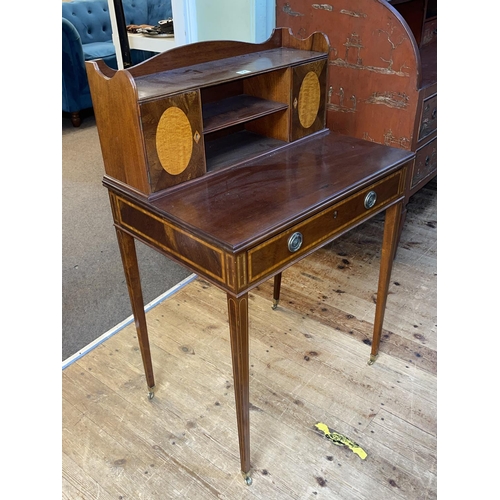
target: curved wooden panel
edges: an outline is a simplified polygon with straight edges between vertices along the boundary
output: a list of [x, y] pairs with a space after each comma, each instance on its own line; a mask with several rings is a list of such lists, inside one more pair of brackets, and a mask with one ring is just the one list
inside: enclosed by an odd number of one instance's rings
[[187, 59], [191, 65], [204, 63], [221, 59], [259, 52], [272, 49], [284, 47], [322, 52], [328, 52], [328, 42], [326, 36], [322, 33], [311, 33], [311, 36], [297, 38], [286, 28], [276, 28], [267, 40], [262, 43], [253, 43], [237, 41], [202, 41], [176, 47], [161, 53], [141, 63], [128, 68], [127, 71], [135, 78], [142, 76], [178, 68], [185, 66]]
[[[127, 71], [115, 71], [109, 68], [102, 60], [85, 62], [86, 66], [93, 103], [94, 110], [106, 175], [121, 182], [146, 195], [151, 192], [147, 177], [146, 162], [142, 139], [140, 122], [136, 112], [136, 105], [138, 97], [135, 82]], [[118, 141], [119, 137], [127, 137], [127, 141]]]

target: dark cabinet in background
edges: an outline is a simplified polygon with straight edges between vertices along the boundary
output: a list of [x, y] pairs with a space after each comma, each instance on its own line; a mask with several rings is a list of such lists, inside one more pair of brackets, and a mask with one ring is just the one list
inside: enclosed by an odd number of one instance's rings
[[416, 156], [407, 182], [405, 208], [410, 197], [437, 174], [437, 0], [331, 0], [327, 3], [314, 3], [304, 0], [277, 0], [276, 26], [289, 27], [296, 36], [303, 38], [318, 30], [328, 35], [330, 45], [327, 111], [327, 124], [330, 129], [343, 134], [415, 152]]

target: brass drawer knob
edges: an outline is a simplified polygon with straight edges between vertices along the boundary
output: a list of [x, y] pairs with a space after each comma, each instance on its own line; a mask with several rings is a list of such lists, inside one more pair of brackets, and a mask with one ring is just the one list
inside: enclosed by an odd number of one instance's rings
[[288, 241], [288, 248], [291, 253], [298, 251], [301, 247], [303, 242], [303, 237], [301, 233], [299, 232], [294, 232], [290, 237]]
[[375, 204], [377, 199], [377, 195], [375, 191], [371, 191], [367, 193], [367, 194], [364, 201], [364, 206], [367, 210], [368, 209], [372, 208]]

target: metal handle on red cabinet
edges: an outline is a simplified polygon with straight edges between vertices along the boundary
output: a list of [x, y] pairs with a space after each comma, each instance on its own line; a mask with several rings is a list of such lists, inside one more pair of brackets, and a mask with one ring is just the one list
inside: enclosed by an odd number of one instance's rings
[[303, 237], [301, 233], [299, 232], [294, 232], [290, 237], [288, 241], [288, 248], [291, 253], [298, 251], [301, 247], [303, 242]]
[[367, 193], [367, 194], [364, 201], [364, 206], [367, 210], [368, 209], [372, 208], [375, 204], [377, 199], [377, 195], [375, 191], [371, 191]]

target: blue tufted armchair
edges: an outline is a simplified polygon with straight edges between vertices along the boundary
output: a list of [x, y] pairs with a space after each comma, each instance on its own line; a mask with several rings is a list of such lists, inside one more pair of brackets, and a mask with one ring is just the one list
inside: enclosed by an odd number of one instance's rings
[[[93, 106], [84, 62], [88, 60], [101, 59], [111, 68], [117, 69], [116, 53], [112, 38], [111, 22], [109, 13], [107, 0], [75, 0], [68, 2], [62, 2], [62, 111], [70, 114], [73, 125], [77, 127], [81, 122], [80, 112]], [[157, 25], [159, 20], [166, 19], [172, 16], [171, 0], [122, 0], [126, 24], [144, 24]], [[131, 50], [132, 64], [136, 64], [152, 57], [156, 53], [139, 50]]]

